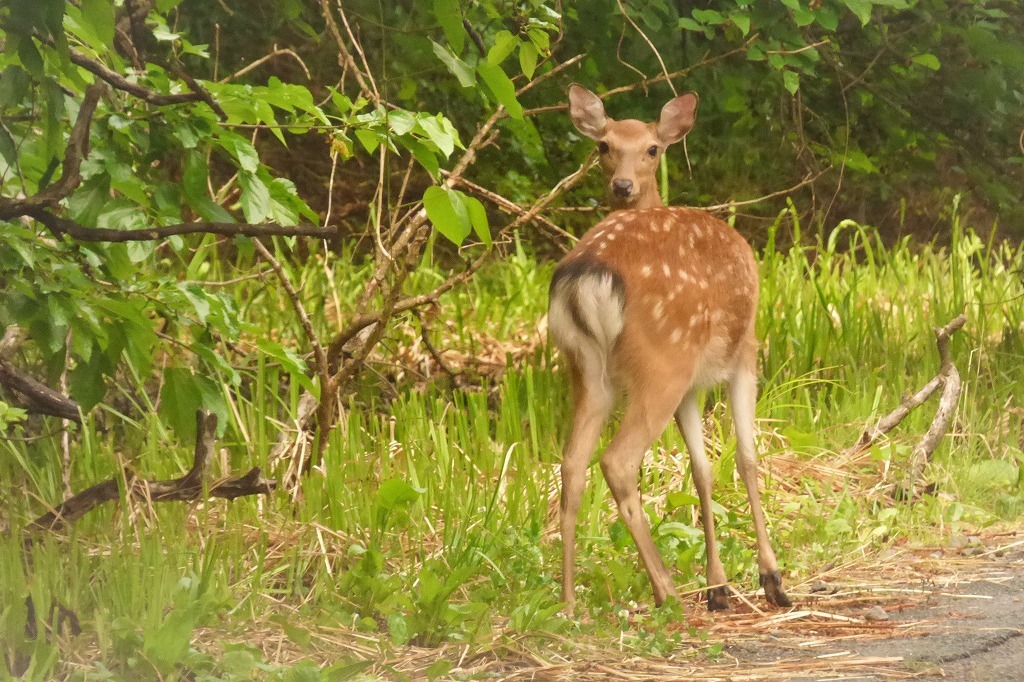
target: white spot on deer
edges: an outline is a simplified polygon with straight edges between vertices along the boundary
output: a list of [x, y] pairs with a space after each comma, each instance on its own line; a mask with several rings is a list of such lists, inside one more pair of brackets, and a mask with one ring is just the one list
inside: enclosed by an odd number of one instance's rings
[[614, 241], [617, 235], [615, 233], [611, 233], [611, 234], [606, 235], [605, 239], [610, 242], [610, 241]]
[[671, 272], [671, 270], [668, 264], [666, 263], [662, 263], [662, 267], [663, 273], [666, 277], [670, 276]]
[[616, 232], [620, 232], [624, 229], [624, 225], [621, 223], [618, 223], [618, 222], [614, 224], [613, 230]]
[[652, 272], [652, 268], [648, 265], [644, 265], [641, 269], [641, 275], [646, 278], [650, 276]]
[[708, 282], [707, 280], [702, 278], [698, 282], [699, 287], [703, 290], [707, 290], [708, 288]]
[[652, 315], [654, 319], [659, 320], [663, 317], [664, 313], [664, 301], [658, 300], [655, 304], [652, 310]]
[[597, 247], [597, 249], [598, 253], [604, 252], [608, 245], [607, 242], [601, 242]]
[[680, 280], [684, 282], [689, 282], [691, 278], [688, 272], [684, 269], [680, 268], [677, 273]]
[[681, 340], [684, 333], [683, 328], [676, 328], [672, 333], [670, 338], [672, 343], [677, 343]]
[[669, 233], [672, 229], [673, 223], [671, 219], [664, 221], [662, 227], [662, 232]]

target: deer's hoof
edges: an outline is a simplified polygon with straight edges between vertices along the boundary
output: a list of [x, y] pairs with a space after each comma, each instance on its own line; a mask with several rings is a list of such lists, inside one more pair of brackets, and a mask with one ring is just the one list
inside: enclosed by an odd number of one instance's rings
[[765, 598], [769, 603], [779, 607], [792, 607], [792, 601], [782, 588], [782, 580], [778, 570], [770, 573], [764, 573], [760, 574], [760, 583], [764, 590]]
[[728, 598], [730, 591], [727, 586], [718, 586], [707, 590], [707, 605], [709, 611], [720, 611], [729, 610], [731, 607], [729, 603]]

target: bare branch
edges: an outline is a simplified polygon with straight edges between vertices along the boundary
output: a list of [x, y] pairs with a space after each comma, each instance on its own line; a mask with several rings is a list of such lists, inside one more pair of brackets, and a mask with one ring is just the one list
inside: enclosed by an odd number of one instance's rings
[[203, 222], [187, 223], [132, 230], [120, 230], [108, 228], [91, 228], [42, 210], [36, 210], [26, 213], [43, 224], [57, 237], [66, 235], [78, 241], [95, 242], [124, 242], [161, 240], [171, 236], [193, 234], [215, 234], [226, 236], [270, 237], [275, 236], [298, 236], [330, 239], [337, 234], [337, 227], [307, 225], [287, 226], [272, 224], [258, 224]]
[[302, 68], [308, 81], [311, 77], [309, 69], [299, 55], [290, 49], [274, 49], [273, 51], [252, 62], [228, 77], [221, 79], [218, 83], [227, 83], [246, 74], [270, 60], [274, 59], [281, 56], [288, 56], [294, 59]]
[[78, 403], [30, 376], [17, 369], [0, 356], [0, 386], [13, 391], [25, 398], [25, 408], [31, 412], [60, 417], [81, 424], [80, 409]]
[[940, 404], [931, 426], [925, 436], [911, 454], [910, 495], [923, 467], [939, 444], [948, 427], [960, 393], [961, 379], [949, 353], [949, 338], [967, 322], [967, 316], [962, 314], [943, 327], [934, 329], [940, 358], [940, 369], [938, 374], [915, 394], [903, 400], [897, 408], [877, 422], [875, 426], [865, 430], [856, 443], [844, 452], [844, 458], [855, 455], [867, 448], [898, 425], [911, 411], [922, 404], [939, 389], [943, 388]]
[[[204, 494], [204, 479], [209, 461], [213, 452], [217, 420], [216, 416], [201, 409], [196, 415], [197, 431], [193, 465], [189, 472], [180, 478], [164, 481], [151, 481], [139, 479], [129, 471], [124, 471], [124, 481], [127, 486], [126, 496], [152, 502], [173, 501], [191, 501], [207, 497], [225, 498], [230, 500], [242, 496], [271, 493], [276, 487], [277, 481], [263, 478], [258, 466], [243, 475], [209, 483]], [[28, 526], [27, 532], [54, 531], [63, 528], [102, 504], [118, 499], [120, 492], [119, 477], [115, 477], [71, 496], [51, 511], [41, 516]]]
[[703, 207], [702, 210], [709, 211], [715, 211], [728, 210], [736, 207], [750, 205], [759, 203], [775, 197], [787, 195], [797, 190], [814, 182], [823, 175], [828, 172], [832, 168], [827, 168], [814, 175], [805, 177], [802, 181], [789, 188], [777, 191], [754, 199], [730, 202]]
[[630, 16], [623, 5], [622, 0], [616, 0], [620, 12], [629, 23], [640, 35], [650, 48], [657, 58], [663, 74], [674, 95], [678, 95], [674, 85], [668, 72], [660, 53], [651, 40]]

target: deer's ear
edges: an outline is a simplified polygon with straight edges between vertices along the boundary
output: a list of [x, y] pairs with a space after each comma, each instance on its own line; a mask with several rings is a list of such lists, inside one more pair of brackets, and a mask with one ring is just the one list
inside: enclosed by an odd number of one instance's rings
[[662, 142], [667, 145], [679, 141], [691, 130], [695, 122], [695, 116], [698, 103], [698, 96], [691, 92], [677, 97], [668, 102], [662, 109], [657, 125], [657, 133]]
[[583, 135], [595, 140], [600, 140], [604, 135], [608, 120], [601, 100], [593, 93], [578, 84], [572, 84], [569, 88], [568, 92], [570, 115], [575, 126]]

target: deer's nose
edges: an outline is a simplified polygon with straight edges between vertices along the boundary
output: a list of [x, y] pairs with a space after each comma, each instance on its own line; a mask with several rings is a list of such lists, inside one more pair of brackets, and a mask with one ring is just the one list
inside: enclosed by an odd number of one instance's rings
[[633, 187], [633, 181], [628, 179], [614, 179], [612, 183], [612, 188], [614, 195], [622, 197], [627, 197], [631, 194]]

